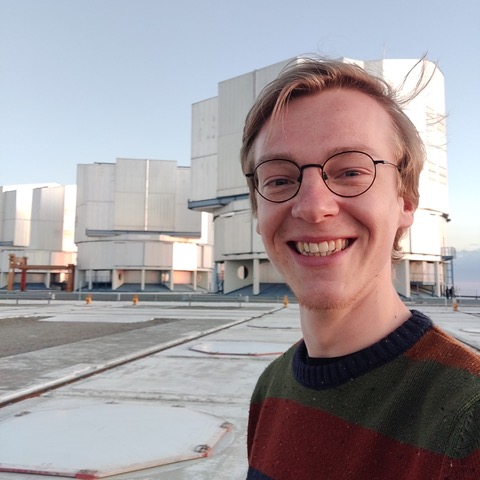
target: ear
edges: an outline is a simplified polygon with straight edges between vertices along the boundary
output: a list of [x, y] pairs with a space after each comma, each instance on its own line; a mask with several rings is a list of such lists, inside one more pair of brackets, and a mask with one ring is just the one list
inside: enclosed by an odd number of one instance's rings
[[399, 200], [401, 204], [400, 221], [399, 228], [406, 228], [410, 227], [413, 223], [414, 219], [414, 214], [416, 210], [416, 207], [413, 202], [409, 199], [405, 197], [401, 197]]

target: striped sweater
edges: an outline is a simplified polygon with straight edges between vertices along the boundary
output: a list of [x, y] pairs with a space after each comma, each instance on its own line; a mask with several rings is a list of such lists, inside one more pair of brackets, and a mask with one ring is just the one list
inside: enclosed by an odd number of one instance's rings
[[369, 348], [321, 365], [310, 365], [303, 340], [269, 365], [258, 381], [251, 401], [248, 432], [248, 447], [249, 467], [247, 480], [397, 480], [453, 480], [480, 479], [480, 357], [434, 326], [427, 316], [412, 310], [412, 317], [391, 334]]

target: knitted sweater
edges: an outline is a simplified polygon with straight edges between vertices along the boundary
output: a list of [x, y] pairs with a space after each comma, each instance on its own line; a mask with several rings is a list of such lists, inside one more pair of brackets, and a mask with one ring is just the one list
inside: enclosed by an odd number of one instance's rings
[[429, 318], [413, 310], [412, 317], [387, 337], [370, 347], [332, 362], [314, 366], [308, 365], [306, 348], [303, 340], [270, 364], [261, 376], [254, 391], [250, 408], [248, 435], [249, 472], [246, 480], [453, 480], [480, 479], [480, 357], [433, 325]]

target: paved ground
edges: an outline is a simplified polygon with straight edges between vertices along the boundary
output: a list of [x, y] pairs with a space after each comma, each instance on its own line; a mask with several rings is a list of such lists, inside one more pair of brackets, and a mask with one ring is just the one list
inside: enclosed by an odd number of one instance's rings
[[[149, 408], [167, 409], [171, 412], [200, 412], [233, 426], [225, 447], [208, 458], [169, 465], [110, 477], [114, 480], [240, 480], [245, 478], [246, 464], [245, 437], [249, 398], [257, 378], [270, 361], [300, 338], [297, 305], [245, 303], [240, 305], [152, 303], [135, 305], [118, 302], [98, 302], [88, 306], [80, 302], [53, 302], [49, 304], [8, 305], [2, 302], [0, 322], [22, 315], [17, 321], [31, 322], [37, 330], [37, 338], [26, 342], [30, 351], [0, 358], [0, 444], [0, 465], [2, 461], [2, 448], [18, 444], [26, 463], [36, 450], [51, 440], [53, 444], [86, 438], [88, 448], [107, 454], [116, 449], [116, 437], [96, 446], [95, 441], [104, 420], [102, 410], [108, 405], [121, 405], [135, 421]], [[461, 305], [459, 311], [453, 311], [451, 305], [417, 305], [409, 306], [427, 314], [445, 330], [474, 348], [480, 349], [480, 305]], [[53, 438], [50, 427], [39, 427], [34, 420], [49, 412], [64, 416], [73, 411], [89, 413], [90, 424], [85, 432], [81, 424], [66, 428], [64, 439]], [[151, 424], [140, 431], [143, 446], [172, 443], [181, 426], [174, 423], [173, 428], [154, 428]], [[60, 477], [12, 473], [0, 473], [0, 480], [54, 480]], [[124, 427], [117, 436], [124, 442], [131, 441], [137, 421], [132, 425], [122, 417], [118, 423]], [[52, 335], [70, 342], [44, 348]], [[90, 334], [98, 328], [95, 338], [80, 340], [82, 324]], [[257, 355], [247, 356], [236, 348], [243, 348]], [[219, 350], [225, 344], [230, 350], [229, 355]], [[206, 345], [215, 353], [205, 354], [203, 350]], [[101, 325], [108, 325], [113, 330], [108, 334]], [[188, 424], [194, 436], [194, 422]], [[8, 431], [8, 425], [19, 426]], [[10, 333], [12, 342], [16, 333]]]
[[79, 342], [85, 340], [94, 339], [120, 333], [178, 321], [177, 319], [154, 319], [149, 321], [132, 323], [100, 322], [91, 323], [77, 322], [47, 321], [48, 317], [36, 317], [20, 318], [16, 317], [0, 319], [0, 358], [41, 350], [47, 348]]

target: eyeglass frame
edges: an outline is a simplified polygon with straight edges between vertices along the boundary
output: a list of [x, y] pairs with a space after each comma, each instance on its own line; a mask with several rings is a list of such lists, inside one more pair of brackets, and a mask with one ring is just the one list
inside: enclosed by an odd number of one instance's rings
[[[321, 178], [326, 187], [335, 195], [344, 198], [354, 198], [362, 195], [368, 191], [373, 185], [376, 179], [377, 173], [377, 165], [383, 165], [394, 166], [399, 173], [401, 173], [401, 169], [399, 165], [385, 160], [376, 160], [368, 153], [358, 150], [347, 150], [336, 153], [327, 158], [323, 164], [307, 164], [300, 167], [295, 161], [284, 158], [272, 158], [264, 161], [255, 166], [254, 170], [251, 172], [244, 175], [248, 180], [253, 182], [254, 189], [264, 199], [272, 203], [284, 203], [294, 198], [300, 190], [302, 183], [304, 170], [311, 167], [320, 168], [322, 173]], [[374, 166], [374, 175], [371, 183], [363, 192], [353, 195], [345, 195], [339, 194], [332, 190], [328, 184], [324, 174], [324, 168], [328, 161], [340, 155], [349, 153], [357, 153], [365, 155], [370, 158]], [[255, 173], [260, 166], [273, 161], [282, 161], [290, 163], [297, 167], [299, 171], [298, 183], [298, 187], [295, 193], [290, 197], [284, 200], [272, 200], [264, 196], [259, 190], [255, 181]]]

